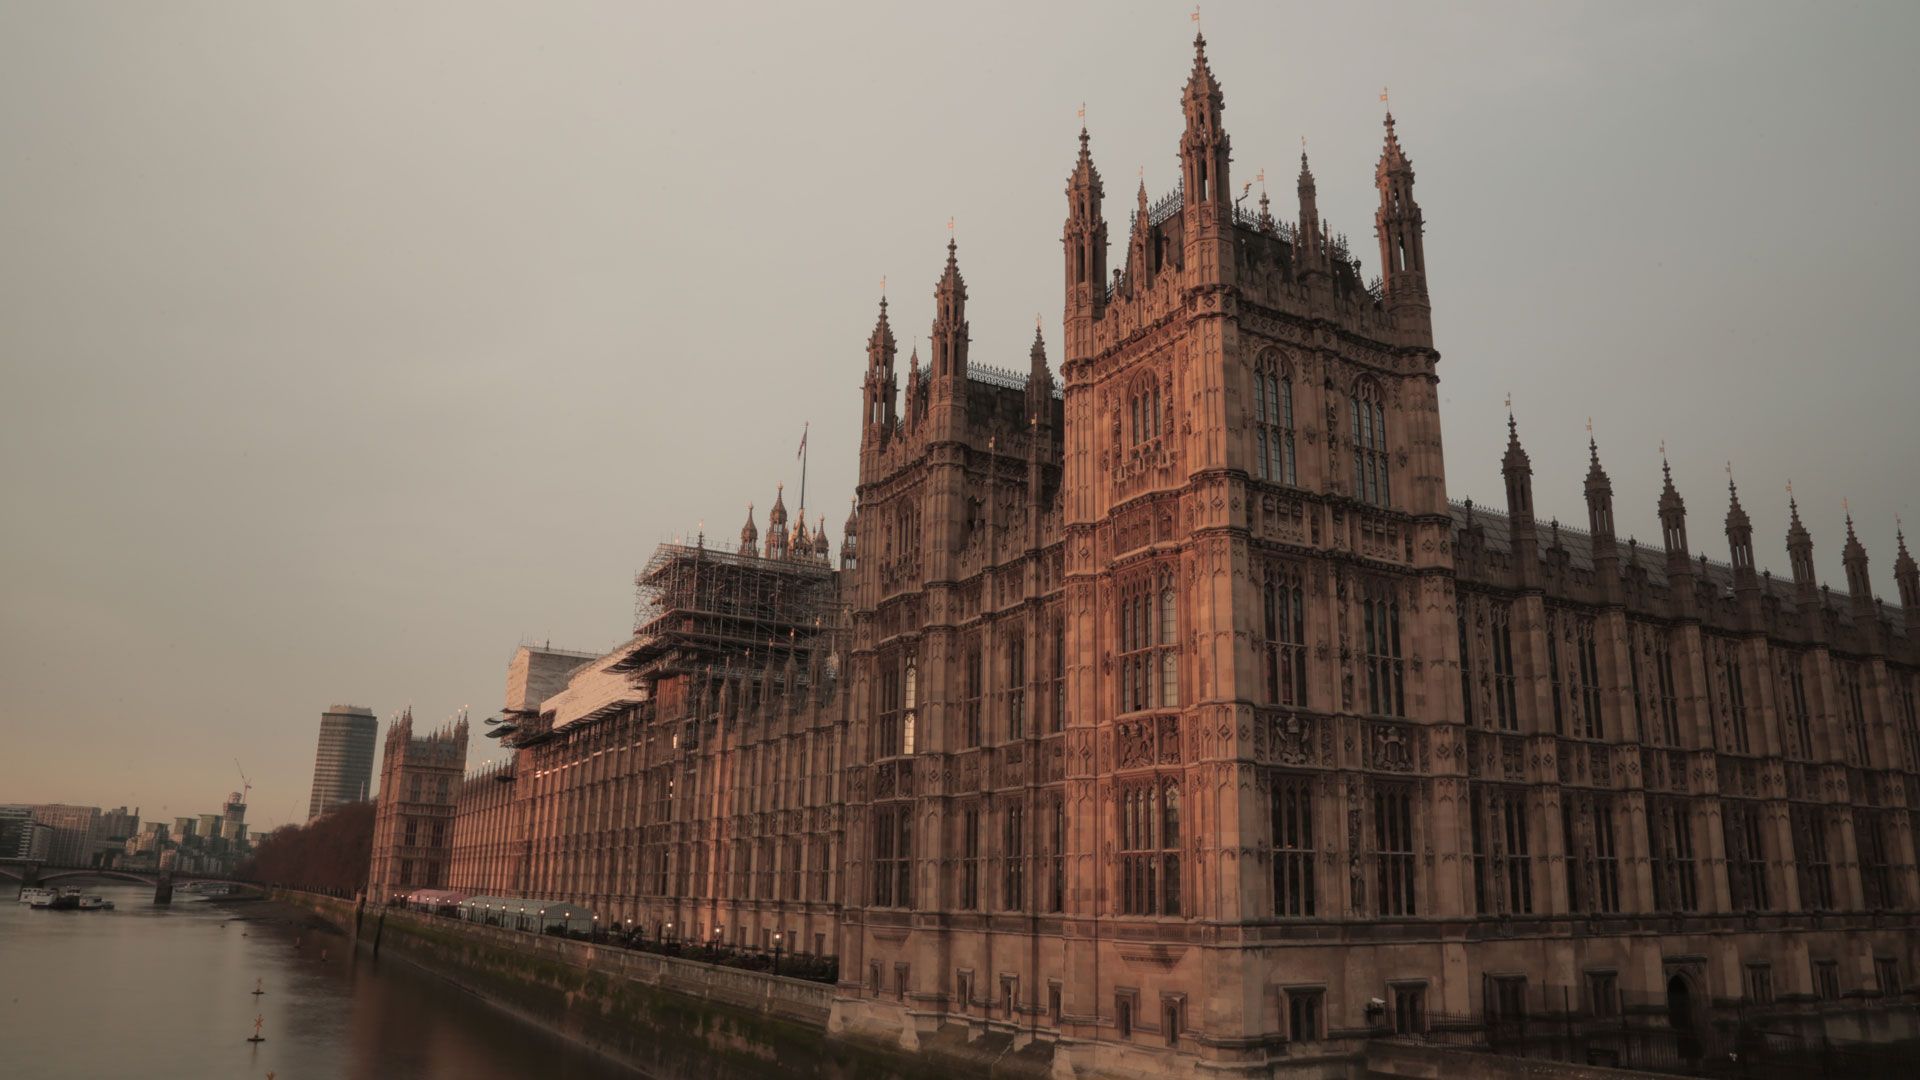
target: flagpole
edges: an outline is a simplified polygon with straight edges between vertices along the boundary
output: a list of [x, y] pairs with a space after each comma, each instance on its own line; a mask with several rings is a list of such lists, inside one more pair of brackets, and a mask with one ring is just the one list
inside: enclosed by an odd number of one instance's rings
[[806, 472], [808, 444], [808, 435], [810, 428], [810, 421], [803, 425], [803, 438], [800, 447], [800, 453], [802, 464], [802, 473], [799, 506], [804, 508], [805, 504]]

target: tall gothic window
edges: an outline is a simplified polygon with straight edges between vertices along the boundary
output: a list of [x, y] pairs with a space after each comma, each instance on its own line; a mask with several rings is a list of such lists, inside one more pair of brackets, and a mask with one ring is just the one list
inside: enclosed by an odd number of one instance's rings
[[1665, 798], [1658, 799], [1648, 798], [1647, 803], [1647, 825], [1652, 867], [1654, 906], [1657, 911], [1694, 911], [1697, 906], [1697, 888], [1691, 815], [1686, 800]]
[[1024, 811], [1021, 805], [1014, 803], [1007, 807], [1003, 816], [1003, 892], [1001, 908], [1005, 910], [1022, 910], [1025, 906], [1026, 857]]
[[1511, 605], [1499, 604], [1492, 607], [1490, 635], [1493, 675], [1493, 696], [1497, 726], [1501, 731], [1515, 732], [1519, 730], [1517, 703], [1517, 679], [1513, 660], [1511, 618]]
[[1748, 727], [1742, 666], [1738, 657], [1729, 649], [1723, 665], [1727, 686], [1728, 706], [1734, 752], [1744, 754], [1751, 752], [1751, 741]]
[[1171, 707], [1179, 704], [1177, 638], [1177, 599], [1171, 570], [1141, 575], [1121, 587], [1119, 599], [1120, 682], [1119, 695], [1122, 713], [1158, 707]]
[[1656, 638], [1653, 651], [1654, 664], [1657, 683], [1657, 707], [1666, 746], [1678, 748], [1681, 744], [1681, 732], [1679, 721], [1677, 690], [1673, 670], [1673, 657], [1671, 640], [1664, 632]]
[[976, 638], [969, 643], [965, 657], [962, 710], [962, 748], [978, 747], [981, 741], [981, 698], [983, 685], [982, 650], [979, 640]]
[[1820, 807], [1796, 805], [1790, 808], [1790, 824], [1794, 845], [1794, 855], [1802, 909], [1810, 911], [1832, 910], [1834, 906], [1832, 868], [1828, 853], [1826, 824]]
[[1546, 614], [1546, 641], [1548, 661], [1550, 693], [1555, 734], [1565, 734], [1564, 699], [1565, 695], [1560, 656], [1561, 616], [1550, 609]]
[[1909, 771], [1920, 770], [1920, 703], [1916, 703], [1916, 677], [1911, 675], [1895, 680], [1896, 708], [1900, 723], [1900, 734], [1906, 766]]
[[915, 754], [915, 737], [917, 714], [917, 666], [910, 657], [906, 665], [904, 676], [904, 709], [900, 721], [900, 734], [899, 753], [910, 755]]
[[912, 907], [911, 871], [912, 849], [912, 804], [900, 803], [877, 808], [874, 812], [872, 887], [873, 905], [877, 907]]
[[1869, 753], [1870, 739], [1864, 711], [1859, 665], [1848, 662], [1835, 664], [1846, 727], [1851, 736], [1855, 757], [1854, 762], [1861, 765], [1871, 764], [1873, 755]]
[[1766, 871], [1763, 813], [1760, 804], [1737, 800], [1726, 800], [1722, 807], [1723, 842], [1727, 853], [1727, 868], [1732, 907], [1741, 911], [1765, 911], [1770, 907]]
[[[875, 728], [873, 757], [877, 759], [901, 754], [901, 674], [896, 666], [897, 658], [882, 656], [880, 664], [878, 695], [879, 699]], [[912, 668], [909, 664], [907, 676], [911, 679]]]
[[1588, 616], [1576, 619], [1573, 645], [1576, 653], [1576, 670], [1577, 680], [1574, 690], [1577, 709], [1575, 735], [1596, 740], [1604, 737], [1601, 707], [1600, 676], [1597, 654], [1595, 621]]
[[1474, 691], [1472, 669], [1472, 653], [1464, 598], [1460, 604], [1461, 614], [1457, 617], [1458, 648], [1464, 724], [1477, 727], [1474, 705]]
[[1025, 738], [1026, 713], [1025, 644], [1024, 635], [1016, 633], [1009, 636], [1007, 648], [1008, 690], [1007, 694], [1008, 738], [1012, 740]]
[[1049, 700], [1049, 731], [1056, 733], [1064, 730], [1066, 709], [1065, 687], [1066, 649], [1065, 620], [1057, 615], [1053, 621], [1052, 652], [1052, 665]]
[[1254, 380], [1256, 475], [1262, 480], [1289, 485], [1297, 485], [1297, 470], [1295, 457], [1294, 406], [1291, 372], [1285, 362], [1268, 355], [1256, 363], [1253, 375]]
[[1786, 727], [1795, 744], [1788, 750], [1806, 760], [1812, 760], [1814, 752], [1811, 719], [1800, 655], [1796, 653], [1789, 653], [1784, 662], [1785, 687], [1784, 702], [1788, 714]]
[[1304, 707], [1306, 703], [1306, 636], [1304, 626], [1304, 592], [1298, 568], [1270, 563], [1267, 575], [1264, 599], [1267, 699], [1272, 704]]
[[1619, 911], [1620, 897], [1619, 869], [1613, 821], [1613, 805], [1610, 797], [1596, 794], [1569, 796], [1563, 803], [1563, 827], [1568, 868], [1567, 877], [1569, 910], [1593, 913], [1614, 913]]
[[1416, 899], [1413, 824], [1414, 792], [1410, 785], [1398, 784], [1380, 784], [1375, 789], [1373, 801], [1373, 834], [1376, 876], [1377, 913], [1384, 916], [1416, 915]]
[[1147, 378], [1139, 381], [1129, 395], [1130, 433], [1130, 445], [1138, 446], [1160, 437], [1164, 432], [1165, 419], [1162, 409], [1160, 382], [1156, 379]]
[[1369, 711], [1379, 715], [1405, 716], [1404, 665], [1401, 646], [1400, 611], [1397, 594], [1391, 586], [1382, 584], [1371, 589], [1362, 604]]
[[1286, 917], [1312, 917], [1315, 913], [1315, 846], [1313, 832], [1313, 796], [1311, 778], [1301, 776], [1275, 775], [1271, 791], [1272, 860], [1274, 915]]
[[1387, 506], [1390, 502], [1388, 442], [1386, 431], [1382, 393], [1377, 383], [1370, 379], [1363, 379], [1357, 386], [1351, 402], [1352, 446], [1354, 469], [1354, 496], [1361, 501], [1378, 506]]
[[1899, 906], [1887, 834], [1885, 814], [1879, 811], [1860, 811], [1856, 827], [1859, 841], [1860, 869], [1866, 910], [1873, 911], [1888, 910]]
[[1477, 790], [1471, 806], [1472, 851], [1476, 905], [1481, 914], [1528, 914], [1533, 910], [1530, 840], [1524, 792], [1503, 787]]
[[964, 910], [976, 910], [980, 908], [980, 872], [981, 860], [980, 811], [977, 806], [968, 806], [963, 813], [961, 842], [962, 868], [960, 897], [958, 907]]
[[1119, 798], [1119, 839], [1120, 913], [1132, 915], [1176, 915], [1180, 913], [1180, 860], [1181, 800], [1178, 780], [1171, 778], [1156, 778], [1124, 785]]
[[1064, 796], [1056, 792], [1050, 799], [1047, 828], [1048, 850], [1046, 911], [1059, 913], [1064, 910], [1064, 859], [1066, 840]]

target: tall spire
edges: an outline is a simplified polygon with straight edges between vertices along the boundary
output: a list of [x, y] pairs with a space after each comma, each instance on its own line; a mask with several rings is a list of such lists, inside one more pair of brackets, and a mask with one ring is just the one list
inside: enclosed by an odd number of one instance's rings
[[931, 376], [936, 394], [954, 394], [954, 387], [964, 387], [967, 374], [968, 325], [965, 309], [967, 295], [965, 283], [957, 265], [957, 242], [950, 236], [944, 270], [935, 290], [935, 315], [931, 336], [933, 353]]
[[850, 500], [849, 514], [845, 522], [840, 554], [842, 570], [851, 571], [857, 569], [857, 543], [858, 505], [857, 496]]
[[783, 559], [787, 556], [789, 538], [787, 524], [788, 519], [783, 496], [784, 484], [777, 486], [776, 499], [769, 513], [769, 522], [763, 554], [768, 559], [778, 558]]
[[754, 521], [753, 505], [750, 501], [747, 507], [747, 517], [746, 522], [741, 531], [739, 553], [744, 556], [750, 556], [756, 554], [758, 543], [758, 531]]
[[884, 440], [892, 431], [896, 423], [896, 409], [897, 385], [894, 368], [897, 346], [887, 315], [888, 302], [883, 292], [879, 302], [879, 313], [867, 346], [868, 363], [863, 387], [865, 407], [863, 445], [871, 445]]
[[1065, 257], [1065, 310], [1069, 328], [1069, 356], [1074, 355], [1075, 337], [1084, 336], [1087, 340], [1077, 343], [1086, 349], [1091, 349], [1091, 323], [1101, 318], [1106, 298], [1107, 231], [1102, 208], [1104, 189], [1100, 175], [1091, 158], [1083, 108], [1083, 122], [1079, 137], [1079, 154], [1065, 189], [1070, 209], [1062, 231]]
[[1590, 419], [1588, 423], [1590, 464], [1584, 485], [1597, 581], [1607, 603], [1617, 603], [1620, 587], [1620, 576], [1618, 568], [1618, 549], [1612, 507], [1612, 490], [1610, 480], [1600, 462]]
[[1196, 33], [1194, 64], [1183, 94], [1185, 125], [1180, 151], [1183, 173], [1184, 206], [1199, 212], [1199, 218], [1190, 219], [1189, 229], [1197, 227], [1202, 220], [1223, 223], [1229, 220], [1232, 195], [1229, 173], [1230, 141], [1222, 126], [1224, 95], [1207, 62], [1204, 37]]
[[1871, 600], [1871, 585], [1868, 570], [1868, 558], [1864, 547], [1857, 537], [1849, 508], [1845, 510], [1846, 538], [1843, 548], [1843, 563], [1847, 574], [1849, 591], [1856, 602]]
[[1051, 426], [1051, 406], [1053, 383], [1048, 364], [1041, 327], [1036, 319], [1036, 332], [1030, 351], [1030, 368], [1026, 391], [1028, 416], [1036, 428], [1042, 425]]
[[1896, 582], [1910, 637], [1920, 636], [1920, 567], [1908, 550], [1900, 522], [1896, 516], [1897, 552], [1894, 565]]
[[1691, 610], [1695, 600], [1691, 586], [1695, 572], [1689, 558], [1685, 519], [1685, 505], [1672, 480], [1670, 465], [1662, 448], [1663, 489], [1659, 502], [1659, 517], [1662, 527], [1663, 542], [1667, 556], [1668, 576], [1683, 610]]
[[1815, 602], [1818, 586], [1813, 560], [1813, 542], [1798, 513], [1797, 502], [1792, 493], [1792, 485], [1790, 480], [1786, 488], [1789, 494], [1790, 521], [1786, 536], [1786, 544], [1792, 575], [1803, 607], [1810, 611]]
[[1536, 585], [1538, 580], [1537, 535], [1531, 486], [1531, 470], [1530, 459], [1517, 437], [1517, 422], [1509, 410], [1509, 438], [1502, 464], [1503, 477], [1505, 482], [1514, 560], [1523, 587]]
[[1376, 183], [1381, 202], [1376, 213], [1376, 234], [1380, 242], [1383, 285], [1388, 306], [1419, 314], [1427, 309], [1427, 290], [1424, 257], [1424, 220], [1414, 196], [1414, 171], [1397, 138], [1393, 116], [1389, 110], [1384, 118], [1385, 136], [1382, 153], [1376, 168]]
[[1324, 250], [1317, 204], [1316, 184], [1308, 163], [1308, 156], [1303, 146], [1300, 159], [1301, 166], [1297, 184], [1299, 200], [1299, 220], [1295, 261], [1304, 272], [1321, 268], [1322, 256]]

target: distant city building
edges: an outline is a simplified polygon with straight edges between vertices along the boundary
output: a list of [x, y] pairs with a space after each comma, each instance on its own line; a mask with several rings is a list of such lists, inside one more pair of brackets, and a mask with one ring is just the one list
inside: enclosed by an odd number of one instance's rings
[[198, 824], [197, 835], [209, 841], [219, 838], [220, 832], [221, 815], [210, 813], [198, 814]]
[[468, 724], [464, 717], [430, 735], [414, 737], [410, 709], [389, 727], [386, 738], [376, 815], [368, 894], [378, 899], [415, 888], [445, 887], [450, 859], [455, 796], [463, 779], [468, 743]]
[[33, 816], [33, 806], [16, 805], [0, 805], [0, 858], [44, 858], [45, 837], [35, 840]]
[[222, 820], [219, 836], [233, 843], [242, 843], [245, 839], [245, 813], [247, 808], [241, 793], [235, 792], [230, 794], [223, 808]]
[[176, 838], [183, 840], [195, 837], [197, 833], [197, 818], [190, 816], [179, 816], [174, 819], [173, 833]]
[[335, 705], [322, 713], [309, 808], [309, 820], [320, 816], [336, 805], [367, 799], [370, 795], [378, 722], [372, 710], [355, 705]]
[[98, 807], [57, 804], [44, 804], [33, 807], [33, 820], [53, 830], [47, 860], [61, 866], [90, 866], [95, 841], [98, 835], [100, 812]]
[[0, 847], [0, 853], [10, 858], [25, 859], [49, 863], [55, 830], [43, 824], [27, 820], [12, 825], [9, 834], [10, 842]]
[[133, 808], [130, 812], [127, 807], [123, 806], [113, 810], [103, 812], [100, 819], [99, 834], [101, 839], [123, 840], [139, 831], [140, 808]]

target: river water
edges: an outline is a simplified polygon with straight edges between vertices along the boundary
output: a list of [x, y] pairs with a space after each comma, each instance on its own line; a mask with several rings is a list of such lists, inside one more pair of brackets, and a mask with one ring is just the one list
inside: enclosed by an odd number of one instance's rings
[[[171, 907], [154, 907], [151, 887], [83, 886], [116, 902], [115, 910], [94, 912], [34, 910], [15, 901], [12, 880], [0, 882], [0, 1077], [9, 1080], [201, 1080], [273, 1077], [277, 1080], [504, 1080], [524, 1077], [632, 1080], [637, 1075], [538, 1027], [513, 1019], [407, 963], [352, 955], [345, 937], [305, 928], [299, 914], [260, 903], [220, 904], [180, 892]], [[257, 1015], [265, 1042], [249, 1044]]]

